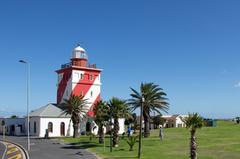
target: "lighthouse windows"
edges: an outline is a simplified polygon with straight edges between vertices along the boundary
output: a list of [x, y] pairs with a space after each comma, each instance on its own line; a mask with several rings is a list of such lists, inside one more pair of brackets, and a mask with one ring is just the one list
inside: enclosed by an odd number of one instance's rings
[[81, 81], [83, 78], [83, 74], [81, 72], [80, 77]]
[[93, 96], [93, 92], [91, 90], [91, 98]]

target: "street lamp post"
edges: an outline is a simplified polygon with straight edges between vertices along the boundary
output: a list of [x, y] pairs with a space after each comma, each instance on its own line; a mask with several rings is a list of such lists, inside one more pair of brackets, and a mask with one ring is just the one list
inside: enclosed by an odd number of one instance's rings
[[112, 107], [110, 107], [110, 124], [109, 122], [110, 126], [110, 152], [112, 152], [112, 148], [113, 144], [112, 139], [113, 137], [112, 130], [113, 132], [112, 127]]
[[5, 138], [5, 120], [2, 121], [3, 134], [3, 141]]
[[145, 100], [143, 94], [142, 95], [141, 103], [140, 110], [140, 126], [139, 137], [139, 141], [138, 154], [138, 158], [141, 158], [142, 146], [142, 123], [143, 109], [143, 105]]
[[30, 63], [24, 60], [19, 60], [20, 63], [27, 64], [27, 148], [29, 152], [30, 150], [30, 142], [29, 131], [30, 133], [29, 126], [29, 111], [30, 97], [29, 99], [30, 91]]

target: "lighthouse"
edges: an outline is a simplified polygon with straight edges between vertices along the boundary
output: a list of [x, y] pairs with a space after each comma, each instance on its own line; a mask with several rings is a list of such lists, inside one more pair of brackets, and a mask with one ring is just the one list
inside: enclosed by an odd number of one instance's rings
[[73, 49], [72, 54], [72, 56], [69, 63], [63, 64], [60, 69], [56, 71], [58, 75], [57, 90], [57, 104], [59, 104], [70, 98], [71, 95], [83, 96], [87, 100], [88, 104], [86, 106], [88, 111], [86, 115], [91, 116], [93, 115], [92, 110], [93, 107], [96, 102], [100, 100], [101, 82], [101, 76], [100, 76], [102, 69], [97, 68], [95, 64], [89, 64], [88, 61], [88, 56], [84, 48], [82, 48], [79, 44]]

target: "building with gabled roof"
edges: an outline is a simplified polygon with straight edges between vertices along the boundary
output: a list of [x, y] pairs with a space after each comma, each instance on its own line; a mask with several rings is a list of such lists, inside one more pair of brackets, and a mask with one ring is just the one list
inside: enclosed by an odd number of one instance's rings
[[[29, 121], [29, 125], [30, 135], [32, 136], [43, 137], [47, 136], [49, 137], [68, 136], [72, 136], [73, 134], [73, 130], [72, 126], [71, 117], [70, 115], [66, 115], [60, 108], [55, 105], [57, 104], [51, 104], [51, 103], [39, 108], [29, 113], [30, 120]], [[27, 125], [24, 126], [27, 127]]]
[[181, 127], [186, 127], [185, 123], [184, 122], [184, 118], [189, 116], [185, 115], [176, 114], [174, 115], [165, 115], [161, 116], [162, 118], [166, 120], [164, 124], [163, 123], [163, 127], [168, 128], [172, 128], [176, 127], [174, 128]]

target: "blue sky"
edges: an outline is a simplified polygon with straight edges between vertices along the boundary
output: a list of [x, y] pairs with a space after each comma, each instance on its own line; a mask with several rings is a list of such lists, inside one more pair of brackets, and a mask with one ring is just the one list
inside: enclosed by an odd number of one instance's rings
[[57, 76], [54, 71], [60, 68], [60, 65], [69, 61], [72, 50], [76, 43], [80, 42], [87, 52], [91, 63], [96, 63], [98, 67], [103, 68], [102, 79], [102, 96], [106, 101], [114, 95], [128, 100], [130, 92], [129, 86], [138, 89], [141, 82], [154, 82], [160, 85], [168, 95], [170, 106], [169, 114], [177, 113], [184, 114], [191, 112], [198, 112], [205, 117], [224, 118], [240, 115], [240, 83], [240, 53], [240, 19], [239, 1], [204, 0], [200, 1], [185, 0], [181, 1], [177, 0], [162, 1], [158, 0], [152, 1], [123, 1], [113, 1], [109, 0], [97, 1], [90, 0], [86, 1], [79, 0], [65, 1], [21, 1], [0, 1], [0, 56], [1, 60], [0, 97], [0, 116], [15, 114], [20, 115], [26, 113], [26, 66], [17, 62], [21, 59], [27, 59], [32, 65], [31, 98], [31, 109], [35, 109], [48, 103], [56, 101], [56, 86]]

